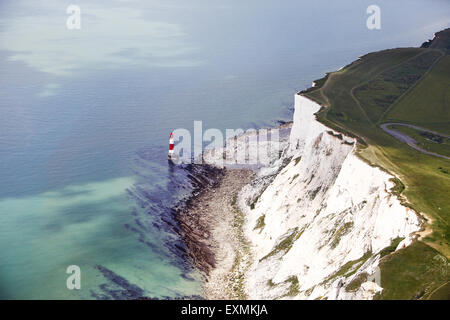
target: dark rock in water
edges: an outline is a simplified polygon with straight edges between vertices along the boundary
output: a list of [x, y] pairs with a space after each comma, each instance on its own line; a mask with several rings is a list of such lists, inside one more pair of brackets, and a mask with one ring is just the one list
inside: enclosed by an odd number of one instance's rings
[[109, 269], [101, 265], [97, 265], [96, 268], [101, 272], [104, 277], [116, 286], [116, 288], [112, 288], [109, 284], [103, 284], [98, 287], [104, 294], [98, 294], [92, 291], [91, 290], [91, 295], [96, 298], [101, 299], [117, 299], [121, 300], [126, 299], [137, 299], [145, 295], [145, 291], [136, 285], [129, 282], [124, 278], [115, 273]]
[[188, 176], [194, 187], [193, 195], [186, 200], [183, 205], [177, 207], [175, 211], [175, 216], [179, 226], [179, 234], [184, 240], [187, 250], [188, 256], [193, 265], [203, 272], [208, 275], [211, 269], [214, 268], [216, 263], [213, 251], [205, 242], [209, 237], [209, 228], [208, 224], [201, 220], [198, 215], [188, 213], [204, 190], [217, 187], [223, 178], [225, 169], [221, 169], [207, 165], [189, 165], [185, 168], [191, 173]]

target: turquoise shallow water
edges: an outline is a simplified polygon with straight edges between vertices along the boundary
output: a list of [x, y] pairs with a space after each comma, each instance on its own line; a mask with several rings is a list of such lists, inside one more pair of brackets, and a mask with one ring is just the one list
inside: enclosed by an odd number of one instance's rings
[[[145, 180], [150, 177], [140, 171], [140, 177], [134, 176], [114, 178], [108, 180], [70, 186], [22, 198], [6, 198], [1, 201], [2, 213], [11, 212], [15, 214], [2, 214], [0, 218], [2, 240], [0, 247], [2, 254], [2, 294], [7, 294], [7, 298], [42, 298], [59, 299], [88, 298], [107, 298], [172, 297], [195, 294], [199, 291], [200, 277], [182, 258], [184, 252], [175, 246], [184, 247], [167, 223], [174, 223], [169, 208], [169, 192], [180, 195], [188, 193], [181, 190], [171, 190], [164, 186], [148, 185]], [[72, 264], [78, 265], [82, 272], [82, 289], [78, 291], [67, 290], [65, 269]], [[168, 179], [175, 185], [191, 185], [183, 172], [172, 172], [179, 177]], [[159, 202], [164, 197], [168, 203]], [[11, 226], [21, 226], [17, 230]]]
[[[398, 46], [418, 46], [435, 32], [447, 26], [450, 9], [448, 1], [405, 0], [399, 1], [377, 1], [382, 10], [382, 30], [370, 31], [365, 27], [366, 9], [370, 1], [252, 1], [132, 1], [78, 1], [82, 14], [82, 30], [70, 31], [65, 28], [66, 4], [55, 0], [40, 4], [20, 0], [0, 3], [0, 299], [124, 299], [141, 297], [170, 298], [200, 294], [201, 278], [185, 259], [182, 242], [175, 233], [176, 225], [170, 207], [191, 191], [187, 171], [182, 168], [168, 168], [166, 159], [168, 133], [175, 128], [192, 129], [194, 120], [202, 120], [204, 128], [248, 128], [274, 125], [278, 119], [291, 119], [294, 93], [310, 85], [311, 81], [367, 52]], [[65, 268], [73, 264], [81, 267], [81, 290], [67, 290]]]

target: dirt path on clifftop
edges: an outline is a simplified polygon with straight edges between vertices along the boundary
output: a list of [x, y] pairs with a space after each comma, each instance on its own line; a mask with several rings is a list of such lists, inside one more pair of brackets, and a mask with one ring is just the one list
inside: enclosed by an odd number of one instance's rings
[[406, 134], [392, 128], [389, 128], [389, 126], [403, 126], [415, 129], [421, 131], [431, 133], [435, 135], [442, 136], [440, 137], [450, 138], [450, 136], [446, 135], [433, 131], [419, 127], [414, 125], [401, 123], [385, 123], [381, 125], [381, 129], [401, 142], [405, 143], [416, 150], [425, 154], [434, 156], [447, 159], [450, 159], [449, 157], [443, 155], [428, 151], [418, 146], [416, 140]]
[[[193, 249], [197, 266], [208, 266], [203, 269], [207, 279], [203, 287], [203, 296], [207, 299], [238, 299], [245, 298], [242, 286], [242, 277], [240, 277], [244, 263], [246, 253], [239, 232], [241, 225], [240, 212], [236, 209], [235, 202], [236, 194], [247, 184], [251, 181], [253, 174], [252, 170], [239, 169], [228, 169], [216, 187], [203, 190], [192, 202], [186, 213], [190, 220], [197, 222], [194, 226], [190, 224], [200, 236], [194, 243], [188, 244], [188, 248]], [[204, 259], [207, 261], [199, 261]]]

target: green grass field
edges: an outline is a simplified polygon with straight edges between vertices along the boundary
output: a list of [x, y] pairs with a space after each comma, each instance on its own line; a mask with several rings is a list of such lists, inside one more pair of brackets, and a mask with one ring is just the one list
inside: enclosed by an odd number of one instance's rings
[[385, 299], [426, 299], [431, 297], [438, 298], [437, 294], [443, 294], [442, 289], [449, 280], [448, 265], [448, 260], [435, 250], [421, 242], [417, 241], [410, 246], [400, 251], [396, 254], [389, 255], [381, 261], [380, 266], [382, 271], [381, 276], [381, 285], [384, 289], [378, 298]]
[[[386, 50], [365, 55], [340, 71], [327, 74], [326, 78], [316, 81], [317, 86], [301, 93], [324, 106], [317, 114], [317, 119], [332, 128], [359, 139], [358, 155], [369, 164], [378, 166], [396, 175], [406, 187], [398, 197], [407, 205], [423, 215], [429, 221], [423, 227], [431, 228], [433, 232], [410, 247], [384, 257], [381, 264], [384, 293], [381, 298], [409, 299], [426, 298], [439, 287], [441, 297], [449, 279], [422, 275], [425, 255], [429, 250], [448, 259], [450, 255], [450, 160], [424, 154], [397, 140], [380, 129], [380, 123], [395, 122], [414, 124], [446, 135], [450, 134], [450, 115], [449, 111], [450, 87], [450, 28], [438, 34], [434, 41], [426, 44], [421, 48], [405, 48]], [[424, 139], [418, 142], [429, 148], [437, 148], [438, 153], [446, 154], [447, 142], [437, 146]], [[406, 132], [410, 136], [420, 135], [414, 130]]]
[[440, 132], [450, 136], [450, 126], [449, 122], [450, 116], [450, 78], [449, 74], [450, 68], [450, 55], [445, 55], [424, 79], [417, 84], [417, 88], [412, 92], [398, 102], [395, 106], [385, 117], [386, 122], [393, 122], [414, 123], [422, 127]]

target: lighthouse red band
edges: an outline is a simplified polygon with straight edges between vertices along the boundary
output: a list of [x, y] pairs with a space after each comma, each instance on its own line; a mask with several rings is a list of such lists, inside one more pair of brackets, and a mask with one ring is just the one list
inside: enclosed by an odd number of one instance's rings
[[174, 145], [173, 132], [170, 133], [169, 142], [169, 151], [168, 155], [169, 159], [171, 159], [174, 152]]

